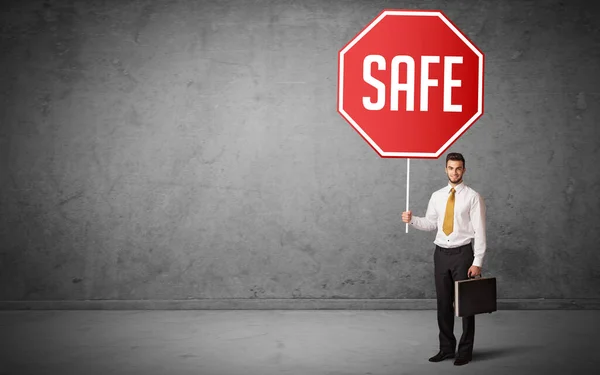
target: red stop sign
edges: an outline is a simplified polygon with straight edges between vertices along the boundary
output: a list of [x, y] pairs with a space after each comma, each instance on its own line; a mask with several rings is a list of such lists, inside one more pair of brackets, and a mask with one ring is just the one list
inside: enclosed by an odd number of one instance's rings
[[457, 140], [483, 113], [483, 77], [484, 55], [441, 11], [416, 11], [384, 10], [343, 48], [339, 53], [338, 111], [382, 157], [437, 158]]

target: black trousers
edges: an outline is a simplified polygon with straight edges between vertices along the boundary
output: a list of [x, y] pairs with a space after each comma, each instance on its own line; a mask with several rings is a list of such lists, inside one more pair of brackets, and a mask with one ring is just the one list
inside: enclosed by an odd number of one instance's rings
[[[454, 353], [456, 348], [456, 339], [454, 335], [454, 281], [468, 279], [468, 270], [472, 264], [474, 258], [472, 245], [468, 244], [460, 247], [448, 249], [437, 246], [434, 253], [435, 282], [437, 299], [437, 318], [439, 329], [439, 336], [440, 350], [446, 353]], [[470, 358], [473, 350], [475, 327], [475, 316], [462, 317], [463, 332], [458, 345], [458, 355]]]

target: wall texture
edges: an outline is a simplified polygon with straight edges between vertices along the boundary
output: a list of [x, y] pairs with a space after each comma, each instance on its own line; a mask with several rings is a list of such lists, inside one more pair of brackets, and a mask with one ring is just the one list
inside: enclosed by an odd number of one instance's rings
[[[402, 159], [381, 159], [336, 111], [338, 51], [384, 8], [441, 9], [486, 54], [485, 114], [449, 151], [463, 152], [467, 160], [466, 182], [485, 197], [488, 213], [488, 251], [482, 272], [498, 277], [498, 298], [600, 299], [600, 198], [600, 7], [589, 1], [269, 1], [48, 1], [2, 1], [0, 57], [0, 301], [262, 299], [434, 299], [432, 232], [405, 231], [400, 216], [406, 205], [406, 162]], [[441, 159], [411, 161], [411, 210], [423, 216], [430, 194], [447, 183]]]

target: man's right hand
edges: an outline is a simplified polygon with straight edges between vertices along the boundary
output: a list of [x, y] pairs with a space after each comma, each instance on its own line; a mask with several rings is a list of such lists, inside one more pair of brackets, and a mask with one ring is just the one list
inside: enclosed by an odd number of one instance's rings
[[410, 211], [406, 211], [402, 213], [402, 221], [406, 223], [410, 223], [410, 222], [412, 218], [412, 212]]

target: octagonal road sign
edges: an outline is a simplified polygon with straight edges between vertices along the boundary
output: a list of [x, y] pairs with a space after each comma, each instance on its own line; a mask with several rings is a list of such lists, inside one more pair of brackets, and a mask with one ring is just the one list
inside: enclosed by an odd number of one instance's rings
[[483, 113], [483, 94], [484, 54], [440, 11], [384, 10], [345, 46], [339, 52], [338, 111], [381, 157], [426, 158], [437, 158], [449, 148]]

